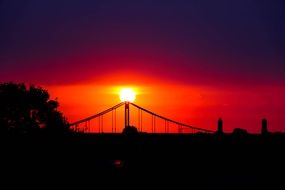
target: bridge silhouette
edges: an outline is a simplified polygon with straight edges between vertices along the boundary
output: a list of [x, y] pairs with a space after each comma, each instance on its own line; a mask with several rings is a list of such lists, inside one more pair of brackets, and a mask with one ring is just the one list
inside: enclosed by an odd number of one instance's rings
[[[142, 107], [130, 102], [122, 102], [112, 107], [94, 115], [85, 118], [77, 121], [70, 124], [71, 129], [77, 132], [92, 133], [90, 132], [97, 133], [103, 133], [107, 132], [113, 133], [122, 132], [122, 129], [118, 131], [117, 120], [117, 110], [124, 106], [124, 126], [125, 128], [129, 126], [134, 126], [130, 121], [130, 108], [132, 107], [137, 110], [137, 130], [140, 132], [163, 133], [195, 133], [199, 132], [208, 133], [212, 133], [216, 131], [208, 129], [196, 127], [183, 123], [170, 119], [155, 113]], [[144, 120], [147, 116], [151, 120], [146, 124], [148, 128], [151, 127], [151, 129], [147, 131], [143, 131], [146, 128]], [[107, 114], [111, 114], [110, 118], [111, 122], [104, 122], [104, 118]], [[108, 129], [104, 128], [104, 124], [107, 125], [111, 125]], [[157, 130], [158, 126], [157, 120], [160, 120], [159, 125], [159, 130]], [[93, 129], [97, 127], [97, 130]]]

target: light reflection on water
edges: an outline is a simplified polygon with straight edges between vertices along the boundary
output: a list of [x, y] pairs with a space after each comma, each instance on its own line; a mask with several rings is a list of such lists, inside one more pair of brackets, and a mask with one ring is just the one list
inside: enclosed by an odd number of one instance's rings
[[117, 159], [113, 161], [113, 166], [114, 166], [118, 168], [119, 168], [123, 167], [124, 163], [124, 161], [119, 159]]

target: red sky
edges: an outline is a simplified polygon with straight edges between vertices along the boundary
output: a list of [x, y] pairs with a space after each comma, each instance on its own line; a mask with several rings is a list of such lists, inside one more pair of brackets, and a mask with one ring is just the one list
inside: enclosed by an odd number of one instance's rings
[[[222, 117], [224, 121], [224, 131], [231, 132], [234, 128], [239, 127], [255, 133], [260, 131], [261, 123], [261, 118], [267, 117], [270, 131], [283, 131], [282, 123], [285, 123], [285, 102], [283, 99], [285, 92], [283, 86], [260, 86], [243, 88], [223, 86], [217, 87], [202, 85], [188, 85], [177, 82], [157, 79], [150, 76], [144, 76], [136, 74], [118, 73], [115, 75], [106, 75], [99, 79], [76, 84], [50, 85], [45, 86], [51, 93], [53, 98], [57, 97], [61, 105], [60, 110], [65, 113], [70, 122], [92, 115], [115, 105], [120, 102], [118, 93], [118, 89], [125, 87], [133, 87], [138, 94], [135, 103], [154, 112], [181, 122], [199, 127], [210, 129], [216, 129], [216, 124], [218, 117]], [[133, 113], [134, 120], [138, 117]], [[123, 126], [122, 121], [117, 121]], [[132, 124], [136, 125], [136, 121]]]

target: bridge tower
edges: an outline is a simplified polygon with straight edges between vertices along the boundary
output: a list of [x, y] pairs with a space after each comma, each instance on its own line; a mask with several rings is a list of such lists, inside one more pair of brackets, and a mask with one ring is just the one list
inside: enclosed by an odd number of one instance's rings
[[125, 103], [125, 128], [129, 126], [130, 126], [130, 114], [129, 107], [129, 103], [127, 100]]

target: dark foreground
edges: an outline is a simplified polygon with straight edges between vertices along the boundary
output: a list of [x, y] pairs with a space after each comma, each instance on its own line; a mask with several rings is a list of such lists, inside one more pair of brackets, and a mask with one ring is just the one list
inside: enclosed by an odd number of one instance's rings
[[11, 187], [19, 185], [21, 187], [34, 186], [40, 189], [49, 187], [55, 189], [73, 187], [83, 189], [87, 186], [91, 189], [104, 189], [114, 186], [118, 188], [127, 186], [133, 189], [152, 188], [152, 186], [160, 188], [190, 189], [195, 186], [199, 189], [212, 189], [221, 188], [225, 189], [242, 188], [249, 189], [265, 187], [272, 189], [283, 189], [285, 185], [285, 157], [284, 153], [285, 135], [279, 134], [264, 136], [250, 135], [242, 136], [226, 135], [222, 136], [201, 134], [191, 135], [162, 135], [140, 134], [132, 136], [127, 136], [122, 134], [78, 135], [73, 134], [66, 136], [54, 136], [40, 135], [36, 136], [6, 137], [1, 137], [1, 185]]

